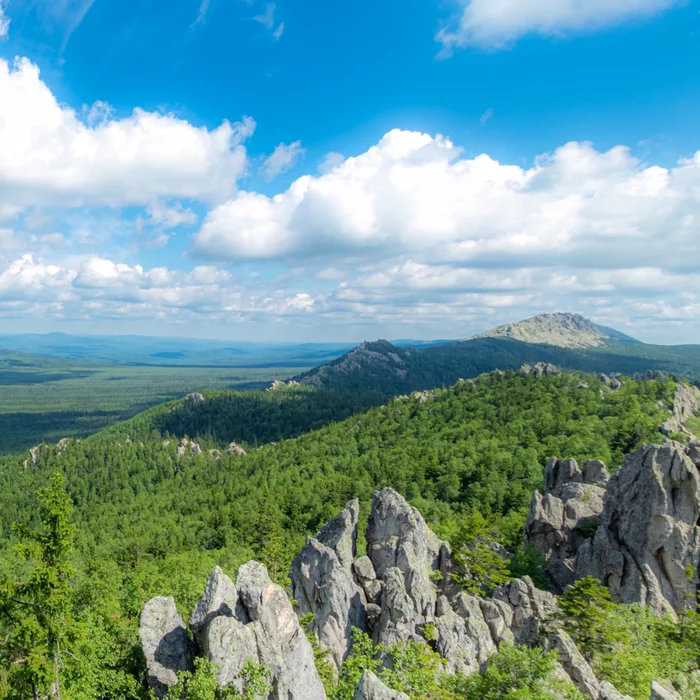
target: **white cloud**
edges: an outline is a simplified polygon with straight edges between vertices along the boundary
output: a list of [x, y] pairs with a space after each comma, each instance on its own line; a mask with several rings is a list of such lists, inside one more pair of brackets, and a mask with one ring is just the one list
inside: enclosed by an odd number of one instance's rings
[[214, 130], [196, 127], [172, 114], [153, 113], [137, 109], [128, 118], [114, 119], [103, 103], [88, 115], [93, 124], [82, 121], [73, 110], [60, 104], [40, 77], [38, 68], [26, 59], [18, 59], [13, 66], [0, 59], [0, 214], [11, 215], [36, 204], [75, 207], [86, 205], [145, 205], [161, 197], [177, 197], [215, 200], [225, 198], [235, 192], [236, 180], [246, 172], [247, 155], [242, 141], [253, 133], [255, 123], [247, 117], [240, 125], [224, 122]]
[[696, 249], [700, 224], [700, 154], [669, 169], [639, 163], [624, 146], [600, 153], [587, 143], [570, 143], [538, 159], [531, 168], [502, 164], [484, 154], [468, 160], [452, 142], [443, 137], [395, 130], [386, 135], [377, 145], [320, 176], [302, 176], [289, 189], [273, 197], [244, 192], [208, 213], [193, 242], [193, 252], [208, 258], [234, 260], [282, 258], [291, 255], [380, 258], [402, 255], [419, 255], [428, 261], [457, 261], [474, 266], [519, 267], [533, 263], [593, 266], [602, 255], [612, 264], [624, 265], [631, 256], [643, 265], [656, 262], [658, 254], [681, 265]]
[[573, 33], [589, 32], [635, 19], [650, 17], [682, 4], [685, 0], [457, 0], [460, 8], [449, 25], [438, 32], [437, 39], [448, 53], [453, 49], [473, 45], [499, 49], [505, 47], [520, 37], [529, 34], [537, 34], [545, 36], [558, 36]]
[[6, 0], [0, 0], [0, 39], [6, 38], [9, 34], [10, 20], [6, 13]]
[[305, 150], [301, 145], [301, 141], [297, 141], [290, 144], [281, 143], [276, 147], [271, 155], [264, 161], [262, 169], [265, 176], [269, 179], [273, 179], [278, 175], [287, 171], [304, 155]]
[[149, 223], [158, 226], [163, 229], [171, 229], [185, 224], [190, 225], [196, 223], [198, 219], [197, 215], [191, 210], [185, 207], [178, 201], [170, 207], [158, 199], [149, 205], [146, 210], [150, 218]]

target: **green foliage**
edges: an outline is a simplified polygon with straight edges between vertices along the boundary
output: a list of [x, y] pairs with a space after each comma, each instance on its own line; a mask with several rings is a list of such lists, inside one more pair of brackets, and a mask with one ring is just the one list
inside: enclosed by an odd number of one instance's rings
[[608, 590], [598, 579], [589, 576], [577, 581], [567, 589], [559, 599], [563, 625], [586, 658], [591, 661], [596, 653], [608, 652], [616, 642], [623, 641], [627, 635], [623, 627], [615, 628], [611, 623], [615, 609]]
[[543, 555], [532, 546], [524, 546], [521, 544], [516, 548], [513, 556], [509, 562], [509, 569], [510, 577], [515, 578], [520, 578], [526, 576], [530, 576], [536, 586], [543, 589], [546, 588], [547, 580], [544, 571], [544, 567], [545, 561]]
[[466, 678], [461, 676], [447, 682], [449, 686], [459, 700], [550, 700], [554, 697], [570, 700], [583, 700], [583, 696], [571, 685], [555, 678], [556, 658], [554, 653], [548, 653], [539, 648], [503, 645], [498, 655], [491, 658], [486, 667], [480, 674]]
[[6, 682], [10, 685], [7, 698], [42, 697], [60, 690], [60, 676], [63, 666], [63, 658], [74, 634], [69, 602], [70, 578], [73, 572], [69, 559], [73, 546], [74, 526], [71, 522], [72, 506], [63, 486], [63, 476], [57, 473], [52, 478], [49, 485], [38, 492], [41, 527], [35, 533], [21, 526], [14, 527], [20, 542], [16, 547], [17, 555], [28, 564], [29, 572], [24, 581], [3, 580], [0, 584], [0, 622], [3, 640], [0, 646], [0, 660], [7, 671]]
[[420, 642], [410, 641], [398, 643], [392, 646], [389, 652], [392, 664], [381, 673], [381, 680], [389, 687], [395, 690], [406, 693], [412, 700], [450, 700], [455, 697], [444, 686], [446, 676], [444, 672], [444, 660], [428, 646]]
[[335, 668], [331, 660], [329, 651], [319, 645], [317, 636], [314, 627], [315, 616], [312, 612], [299, 617], [299, 622], [312, 648], [314, 656], [314, 663], [320, 678], [324, 686], [327, 690], [335, 685], [336, 673]]
[[377, 656], [385, 650], [381, 645], [375, 648], [370, 637], [357, 628], [352, 628], [352, 650], [349, 656], [343, 663], [336, 683], [330, 687], [326, 687], [329, 700], [352, 700], [355, 690], [364, 671], [367, 670], [378, 673], [383, 661]]
[[216, 676], [216, 665], [202, 658], [196, 658], [194, 672], [178, 672], [178, 684], [171, 688], [167, 695], [168, 700], [265, 700], [272, 689], [269, 672], [265, 667], [258, 664], [249, 659], [245, 661], [244, 665], [238, 677], [241, 686], [240, 690], [234, 685], [222, 689], [218, 687]]

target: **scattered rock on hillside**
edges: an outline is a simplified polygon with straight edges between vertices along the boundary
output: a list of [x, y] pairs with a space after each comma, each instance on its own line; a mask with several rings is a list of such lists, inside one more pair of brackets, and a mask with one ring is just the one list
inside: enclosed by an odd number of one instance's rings
[[243, 456], [247, 454], [245, 450], [235, 442], [231, 442], [227, 448], [226, 453], [230, 455], [234, 455]]
[[147, 665], [147, 680], [157, 697], [165, 697], [169, 687], [177, 683], [177, 671], [193, 671], [193, 650], [184, 623], [178, 614], [173, 597], [155, 597], [146, 604], [140, 618], [139, 634]]
[[176, 450], [176, 455], [179, 460], [187, 456], [193, 457], [202, 454], [201, 447], [196, 442], [185, 438], [181, 441]]
[[537, 377], [548, 376], [557, 376], [561, 374], [562, 370], [551, 363], [539, 362], [534, 365], [524, 364], [521, 367], [521, 372], [527, 375], [533, 375]]
[[657, 681], [652, 682], [650, 700], [683, 700], [682, 696], [674, 690], [664, 685]]

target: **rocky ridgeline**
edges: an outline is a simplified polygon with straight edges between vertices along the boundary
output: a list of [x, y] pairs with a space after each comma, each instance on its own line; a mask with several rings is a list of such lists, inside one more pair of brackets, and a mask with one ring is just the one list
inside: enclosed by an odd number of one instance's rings
[[[556, 649], [561, 669], [582, 692], [596, 700], [619, 700], [623, 698], [610, 684], [599, 681], [569, 636], [562, 630], [552, 630], [558, 606], [555, 595], [538, 589], [527, 576], [497, 589], [490, 600], [460, 591], [452, 580], [452, 553], [449, 543], [442, 541], [430, 530], [420, 513], [390, 488], [374, 494], [366, 535], [368, 555], [357, 558], [359, 503], [354, 501], [310, 539], [293, 563], [291, 578], [296, 611], [284, 590], [270, 580], [264, 565], [251, 561], [240, 568], [235, 582], [215, 567], [188, 624], [195, 640], [191, 640], [172, 598], [157, 597], [147, 603], [141, 617], [140, 635], [147, 662], [149, 684], [161, 698], [176, 680], [176, 671], [191, 669], [195, 655], [202, 655], [217, 665], [220, 685], [234, 684], [247, 658], [264, 665], [270, 670], [273, 687], [268, 700], [319, 700], [327, 697], [314, 664], [313, 650], [300, 626], [297, 614], [314, 613], [314, 632], [337, 669], [351, 652], [353, 626], [367, 632], [376, 643], [388, 646], [404, 641], [430, 642], [445, 660], [448, 672], [477, 673], [504, 642]], [[694, 550], [685, 551], [674, 533], [686, 532], [684, 523], [693, 512], [697, 518], [697, 502], [689, 504], [692, 484], [697, 490], [697, 469], [679, 445], [648, 447], [630, 457], [618, 474], [636, 469], [637, 496], [656, 482], [669, 499], [678, 499], [679, 510], [666, 513], [667, 536], [680, 546], [671, 551], [683, 562]], [[573, 460], [550, 463], [547, 468], [547, 495], [534, 497], [564, 504], [576, 499], [588, 505], [578, 514], [588, 519], [590, 512], [605, 512], [613, 480], [618, 479], [627, 499], [632, 497], [634, 475], [610, 478], [601, 462], [587, 462], [581, 471]], [[354, 700], [405, 700], [405, 696], [387, 688], [377, 677], [367, 671], [358, 685]], [[575, 545], [568, 533], [576, 531], [576, 512], [549, 540], [558, 546], [556, 567], [569, 567]], [[658, 514], [644, 505], [632, 516], [643, 533], [655, 528]], [[528, 535], [534, 544], [534, 518], [530, 517]], [[616, 537], [625, 531], [617, 522]], [[679, 492], [678, 482], [689, 486]], [[585, 489], [595, 489], [587, 499]]]
[[587, 460], [581, 468], [574, 459], [552, 460], [545, 469], [544, 495], [536, 492], [533, 496], [526, 525], [526, 541], [543, 554], [546, 561], [546, 571], [555, 589], [560, 592], [576, 580], [589, 575], [599, 578], [609, 589], [614, 601], [625, 603], [638, 603], [649, 607], [657, 614], [676, 614], [686, 607], [695, 607], [698, 593], [698, 567], [700, 555], [700, 441], [693, 441], [687, 446], [669, 440], [662, 445], [645, 445], [626, 457], [618, 471], [611, 478], [603, 462]]

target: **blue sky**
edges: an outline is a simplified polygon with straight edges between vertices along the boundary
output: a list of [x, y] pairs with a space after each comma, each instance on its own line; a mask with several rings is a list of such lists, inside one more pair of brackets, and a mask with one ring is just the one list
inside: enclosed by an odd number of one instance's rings
[[700, 266], [699, 3], [670, 0], [392, 0], [346, 3], [227, 0], [120, 3], [109, 0], [0, 0], [0, 332], [49, 331], [191, 335], [257, 340], [358, 340], [379, 337], [462, 337], [544, 311], [573, 310], [652, 342], [700, 342]]

